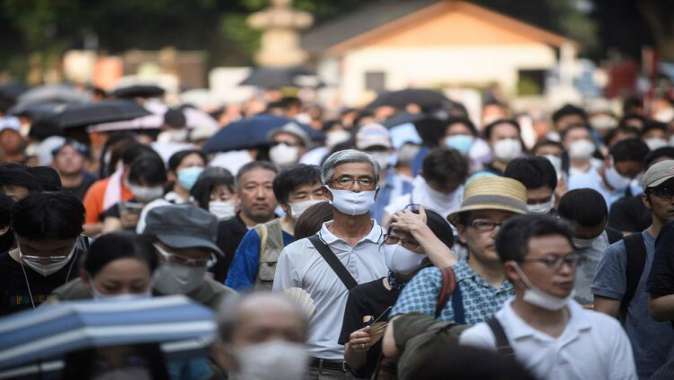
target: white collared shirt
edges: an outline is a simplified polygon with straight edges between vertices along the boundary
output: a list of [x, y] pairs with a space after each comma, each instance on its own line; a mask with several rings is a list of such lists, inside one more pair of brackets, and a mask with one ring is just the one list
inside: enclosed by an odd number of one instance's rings
[[[512, 308], [512, 298], [494, 315], [502, 325], [518, 361], [540, 379], [575, 379], [612, 380], [637, 379], [636, 371], [631, 347], [628, 338], [617, 320], [604, 314], [584, 309], [573, 300], [569, 301], [570, 318], [564, 331], [560, 337], [555, 338], [533, 328], [517, 315]], [[487, 324], [483, 322], [475, 325], [462, 333], [459, 343], [463, 344], [495, 349], [495, 338]]]
[[[333, 360], [343, 360], [343, 346], [337, 343], [341, 332], [344, 313], [349, 291], [308, 239], [306, 238], [294, 242], [285, 247], [280, 254], [277, 264], [273, 287], [275, 291], [298, 286], [308, 292], [317, 307], [310, 320], [309, 337], [307, 343], [311, 357]], [[373, 226], [370, 232], [353, 247], [329, 231], [327, 227], [331, 222], [324, 223], [319, 233], [321, 238], [349, 271], [358, 284], [369, 282], [386, 276], [388, 272], [380, 247], [383, 242], [383, 230], [374, 220]]]

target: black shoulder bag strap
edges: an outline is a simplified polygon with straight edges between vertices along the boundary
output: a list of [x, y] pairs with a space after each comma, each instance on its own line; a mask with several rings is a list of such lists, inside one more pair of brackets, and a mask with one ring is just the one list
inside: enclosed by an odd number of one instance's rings
[[495, 316], [494, 316], [486, 320], [488, 326], [492, 332], [495, 338], [496, 345], [496, 349], [499, 354], [506, 356], [514, 356], [514, 351], [506, 335], [502, 325]]
[[620, 315], [623, 320], [627, 313], [627, 310], [631, 301], [635, 295], [640, 279], [644, 269], [646, 257], [646, 248], [642, 233], [634, 233], [623, 238], [626, 249], [626, 290], [620, 304]]
[[318, 235], [309, 236], [309, 240], [340, 279], [348, 290], [350, 290], [358, 285], [356, 281], [351, 274], [337, 257], [326, 244], [322, 241]]

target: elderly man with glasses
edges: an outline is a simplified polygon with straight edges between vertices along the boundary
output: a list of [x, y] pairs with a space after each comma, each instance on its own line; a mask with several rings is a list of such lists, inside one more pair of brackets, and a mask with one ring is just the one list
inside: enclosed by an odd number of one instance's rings
[[274, 291], [298, 286], [308, 292], [317, 307], [310, 320], [309, 337], [307, 341], [311, 358], [310, 379], [348, 379], [343, 360], [344, 348], [338, 342], [349, 290], [358, 284], [369, 282], [386, 276], [388, 272], [383, 255], [380, 250], [384, 234], [381, 227], [371, 217], [369, 211], [374, 202], [379, 180], [379, 167], [370, 155], [356, 150], [344, 150], [335, 153], [326, 159], [321, 169], [321, 179], [327, 190], [333, 209], [333, 220], [325, 223], [317, 234], [311, 237], [299, 240], [285, 247], [279, 256], [273, 286]]

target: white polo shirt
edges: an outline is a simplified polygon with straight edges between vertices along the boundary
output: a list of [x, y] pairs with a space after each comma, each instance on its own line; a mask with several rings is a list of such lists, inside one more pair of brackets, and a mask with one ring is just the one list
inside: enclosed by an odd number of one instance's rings
[[[305, 238], [291, 243], [282, 250], [277, 263], [273, 287], [275, 291], [297, 286], [308, 292], [317, 307], [310, 321], [309, 336], [307, 343], [311, 357], [333, 360], [343, 360], [343, 346], [338, 344], [348, 295], [348, 290], [328, 264], [317, 251], [309, 240]], [[358, 284], [369, 282], [385, 276], [389, 273], [379, 246], [383, 243], [383, 230], [375, 221], [370, 232], [353, 247], [330, 232], [327, 227], [331, 222], [326, 222], [320, 230], [319, 235], [349, 271]]]
[[[554, 338], [531, 327], [515, 313], [511, 306], [513, 299], [511, 299], [494, 315], [503, 326], [506, 335], [515, 353], [516, 359], [540, 379], [591, 379], [596, 380], [605, 379], [610, 380], [637, 379], [632, 350], [628, 338], [617, 320], [604, 314], [584, 309], [573, 300], [569, 302], [570, 319], [561, 337]], [[495, 350], [495, 338], [486, 323], [479, 323], [463, 332], [460, 338], [461, 344], [483, 347]]]

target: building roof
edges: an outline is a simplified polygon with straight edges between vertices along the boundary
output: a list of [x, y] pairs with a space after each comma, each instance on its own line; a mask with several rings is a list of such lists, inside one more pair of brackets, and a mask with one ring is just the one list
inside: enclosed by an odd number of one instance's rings
[[381, 0], [358, 9], [345, 16], [321, 25], [309, 31], [302, 36], [302, 47], [312, 54], [319, 55], [327, 53], [332, 54], [338, 54], [346, 50], [368, 44], [382, 37], [388, 36], [403, 28], [413, 26], [445, 12], [454, 11], [464, 12], [499, 26], [525, 35], [540, 42], [554, 46], [561, 46], [564, 42], [576, 43], [570, 39], [492, 10], [463, 1], [445, 0]]

